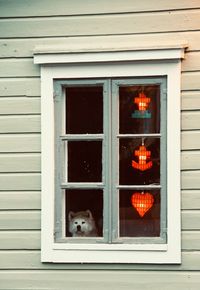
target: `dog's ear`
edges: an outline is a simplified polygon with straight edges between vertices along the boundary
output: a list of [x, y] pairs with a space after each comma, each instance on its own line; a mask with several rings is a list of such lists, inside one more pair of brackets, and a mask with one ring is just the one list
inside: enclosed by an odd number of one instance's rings
[[74, 212], [70, 211], [68, 214], [68, 220], [71, 221], [74, 216]]
[[93, 219], [93, 218], [92, 214], [90, 210], [86, 210], [87, 213], [89, 218], [92, 219]]

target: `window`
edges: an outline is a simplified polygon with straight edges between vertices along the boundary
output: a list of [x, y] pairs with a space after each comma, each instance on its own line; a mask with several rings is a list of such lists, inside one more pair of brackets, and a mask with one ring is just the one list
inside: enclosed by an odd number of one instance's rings
[[75, 263], [79, 262], [94, 263], [180, 263], [180, 96], [180, 59], [182, 55], [182, 47], [167, 50], [138, 52], [139, 51], [96, 53], [77, 53], [77, 58], [72, 54], [49, 54], [38, 52], [35, 57], [35, 62], [43, 64], [41, 69], [42, 89], [42, 261]]

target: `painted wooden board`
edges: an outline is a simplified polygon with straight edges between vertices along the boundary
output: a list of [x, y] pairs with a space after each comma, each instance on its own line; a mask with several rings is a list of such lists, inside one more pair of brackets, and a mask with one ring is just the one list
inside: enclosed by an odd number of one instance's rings
[[200, 50], [200, 31], [196, 31], [184, 32], [159, 33], [159, 34], [156, 33], [125, 35], [94, 36], [69, 37], [49, 38], [29, 38], [27, 42], [27, 38], [17, 39], [0, 39], [0, 55], [3, 57], [33, 57], [33, 51], [37, 46], [46, 45], [51, 45], [49, 46], [58, 45], [65, 46], [67, 50], [71, 51], [78, 48], [87, 49], [92, 49], [96, 48], [109, 49], [118, 47], [125, 48], [139, 47], [150, 46], [157, 46], [159, 42], [159, 44], [179, 43], [183, 43], [188, 44], [187, 52], [191, 51]]
[[182, 122], [181, 124], [182, 130], [195, 130], [193, 129], [197, 130], [200, 129], [200, 111], [190, 111], [188, 112], [183, 112], [182, 115]]
[[35, 77], [40, 75], [40, 68], [39, 66], [34, 64], [32, 58], [28, 59], [0, 59], [0, 77]]
[[181, 155], [181, 168], [184, 170], [193, 170], [197, 169], [200, 170], [200, 151], [183, 151]]
[[129, 0], [123, 1], [123, 6], [120, 0], [114, 1], [114, 6], [112, 1], [108, 2], [106, 0], [102, 0], [96, 3], [92, 0], [87, 0], [83, 6], [81, 0], [71, 1], [57, 0], [55, 5], [47, 0], [39, 1], [41, 0], [34, 0], [34, 3], [27, 0], [17, 0], [17, 4], [15, 0], [1, 0], [0, 3], [1, 10], [0, 11], [0, 17], [13, 17], [30, 16], [34, 16], [65, 15], [97, 14], [108, 13], [117, 13], [150, 11], [171, 10], [191, 8], [199, 8], [199, 0], [190, 0], [189, 2], [186, 0], [182, 0], [180, 3], [172, 0], [168, 0], [167, 2], [159, 2], [155, 0], [151, 0], [150, 4], [148, 0], [139, 1], [135, 1]]
[[0, 79], [0, 96], [6, 97], [7, 96], [40, 96], [40, 79], [38, 78], [2, 78], [4, 79]]
[[183, 59], [182, 64], [182, 71], [196, 71], [200, 70], [200, 52], [188, 52], [190, 53], [186, 53], [185, 59]]
[[182, 205], [182, 209], [200, 209], [200, 190], [198, 189], [196, 190], [182, 190], [181, 199]]
[[[40, 235], [41, 235], [40, 231], [36, 230], [19, 230], [11, 231], [5, 230], [7, 231], [0, 231], [0, 250], [26, 250], [24, 249], [31, 250], [39, 250], [41, 241], [40, 240]], [[183, 231], [182, 234], [182, 249], [185, 250], [200, 250], [200, 242], [199, 244], [200, 236], [200, 231]]]
[[199, 80], [200, 76], [200, 72], [186, 72], [184, 73], [183, 71], [181, 78], [181, 89], [184, 90], [200, 90], [200, 84]]
[[41, 117], [36, 115], [32, 115], [24, 116], [26, 115], [22, 115], [20, 116], [0, 116], [0, 133], [37, 133], [41, 131], [40, 118]]
[[187, 250], [200, 251], [200, 242], [199, 244], [200, 238], [200, 231], [183, 231], [182, 234], [182, 248], [183, 250]]
[[10, 172], [40, 172], [41, 170], [41, 163], [40, 158], [41, 160], [40, 154], [32, 154], [28, 153], [18, 154], [7, 154], [3, 153], [5, 154], [0, 154], [0, 173], [7, 172], [7, 173]]
[[200, 131], [183, 131], [181, 135], [181, 146], [182, 150], [199, 150], [200, 148]]
[[[43, 270], [47, 269], [51, 270], [55, 269], [56, 270], [70, 270], [116, 270], [144, 270], [148, 270], [152, 271], [156, 270], [161, 271], [167, 270], [176, 271], [190, 271], [200, 270], [200, 251], [189, 252], [187, 251], [182, 253], [182, 264], [178, 265], [171, 265], [163, 264], [159, 265], [137, 264], [122, 264], [124, 265], [116, 264], [95, 264], [97, 265], [89, 264], [64, 264], [42, 263], [40, 261], [41, 257], [40, 251], [27, 251], [18, 250], [14, 251], [8, 251], [4, 250], [0, 252], [0, 269], [17, 269]], [[110, 282], [113, 283], [112, 279]], [[78, 280], [80, 281], [80, 276]], [[77, 274], [76, 279], [77, 281]]]
[[106, 15], [63, 17], [41, 18], [28, 19], [30, 18], [18, 19], [0, 19], [0, 32], [1, 38], [32, 37], [74, 36], [89, 35], [131, 34], [132, 33], [136, 34], [141, 33], [178, 31], [199, 30], [199, 14], [198, 10], [183, 10], [181, 11], [174, 11], [170, 13], [166, 12], [162, 12], [146, 13]]
[[35, 191], [40, 191], [41, 189], [41, 177], [39, 173], [16, 173], [10, 174], [4, 173], [6, 174], [0, 174], [0, 190], [5, 191], [19, 190], [30, 191], [37, 190]]
[[23, 211], [17, 210], [13, 211], [0, 211], [0, 230], [39, 230], [40, 228], [40, 211], [34, 210], [25, 210]]
[[[41, 235], [40, 231], [36, 230], [16, 230], [12, 231], [5, 230], [7, 231], [0, 231], [0, 250], [26, 250], [24, 249], [31, 250], [39, 250], [41, 241], [40, 240], [40, 235]], [[199, 244], [200, 236], [200, 231], [185, 231], [183, 232], [182, 233], [182, 249], [185, 250], [200, 250], [200, 242]]]
[[8, 115], [27, 114], [40, 114], [40, 101], [41, 101], [39, 97], [0, 97], [0, 115]]
[[185, 230], [200, 230], [200, 211], [198, 210], [183, 210], [182, 213], [182, 229]]
[[181, 183], [182, 189], [199, 189], [200, 187], [200, 171], [183, 171], [181, 174]]
[[30, 210], [37, 209], [37, 210], [41, 209], [41, 195], [40, 191], [15, 191], [9, 192], [11, 191], [7, 191], [5, 192], [0, 192], [0, 209], [3, 210]]
[[0, 231], [0, 249], [3, 250], [9, 249], [12, 250], [17, 250], [15, 249], [23, 250], [27, 249], [31, 250], [31, 249], [35, 250], [39, 250], [41, 241], [40, 240], [40, 231], [36, 230], [16, 230], [12, 231]]
[[154, 271], [150, 271], [146, 273], [142, 271], [128, 271], [118, 270], [117, 273], [113, 270], [109, 271], [84, 271], [46, 270], [41, 271], [27, 270], [22, 270], [18, 271], [12, 270], [5, 270], [0, 273], [1, 284], [0, 289], [8, 290], [13, 289], [38, 289], [62, 289], [85, 290], [93, 289], [98, 290], [103, 290], [111, 288], [118, 290], [120, 289], [128, 290], [132, 289], [143, 290], [147, 290], [151, 289], [158, 290], [164, 289], [165, 290], [175, 290], [179, 289], [184, 290], [197, 290], [200, 282], [200, 277], [199, 273], [190, 273], [189, 271], [183, 272]]
[[10, 153], [29, 152], [41, 152], [41, 145], [40, 134], [1, 134], [0, 137], [0, 152], [3, 153]]
[[182, 92], [181, 101], [181, 109], [184, 110], [200, 110], [200, 91], [184, 91], [186, 92]]

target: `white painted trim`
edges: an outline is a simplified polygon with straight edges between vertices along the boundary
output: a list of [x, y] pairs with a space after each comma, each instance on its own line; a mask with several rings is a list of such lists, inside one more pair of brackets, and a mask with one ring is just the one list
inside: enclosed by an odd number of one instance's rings
[[90, 63], [99, 62], [132, 61], [136, 61], [159, 60], [173, 60], [180, 59], [184, 57], [184, 48], [182, 47], [177, 48], [172, 47], [173, 48], [164, 48], [154, 49], [156, 48], [129, 50], [121, 49], [120, 51], [116, 50], [108, 51], [93, 51], [85, 50], [87, 51], [65, 52], [51, 52], [50, 53], [48, 49], [46, 53], [39, 51], [35, 52], [34, 61], [37, 64], [56, 64], [63, 63], [61, 64], [68, 63], [66, 64], [73, 63]]
[[[41, 70], [41, 95], [42, 127], [42, 258], [42, 262], [79, 263], [158, 263], [181, 263], [181, 236], [180, 232], [181, 228], [180, 211], [180, 72], [180, 59], [184, 50], [180, 49], [176, 53], [176, 59], [173, 53], [168, 54], [169, 51], [163, 50], [158, 59], [155, 52], [150, 51], [143, 52], [137, 52], [137, 59], [135, 52], [127, 53], [129, 52], [102, 54], [98, 53], [100, 63], [93, 63], [98, 62], [96, 52], [92, 57], [90, 53], [86, 56], [80, 53], [78, 58], [70, 61], [71, 53], [62, 59], [61, 55], [56, 59], [57, 55], [44, 55], [39, 58], [39, 54], [35, 56], [35, 63], [43, 63]], [[54, 244], [54, 171], [55, 167], [54, 160], [54, 114], [53, 91], [53, 79], [66, 79], [110, 77], [138, 77], [155, 76], [167, 76], [168, 84], [168, 109], [167, 113], [168, 131], [168, 146], [167, 150], [168, 168], [168, 202], [167, 206], [168, 224], [168, 241], [166, 245], [157, 244], [149, 245], [127, 245], [125, 250], [122, 245], [99, 245], [95, 247], [94, 245], [80, 245], [78, 250], [75, 245]], [[45, 65], [54, 61], [57, 64]], [[135, 60], [143, 60], [142, 62], [131, 62]], [[154, 60], [150, 62], [144, 62], [144, 60]], [[126, 62], [129, 58], [130, 62]], [[67, 65], [63, 65], [66, 61]]]

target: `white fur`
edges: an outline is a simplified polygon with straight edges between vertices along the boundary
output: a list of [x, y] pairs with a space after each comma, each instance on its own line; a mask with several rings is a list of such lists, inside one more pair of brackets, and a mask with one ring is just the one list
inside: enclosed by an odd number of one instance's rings
[[68, 215], [69, 225], [69, 231], [72, 235], [72, 237], [93, 237], [98, 236], [96, 227], [95, 222], [93, 218], [92, 214], [90, 210], [85, 210], [87, 211], [83, 211], [74, 213], [75, 212], [70, 211]]

